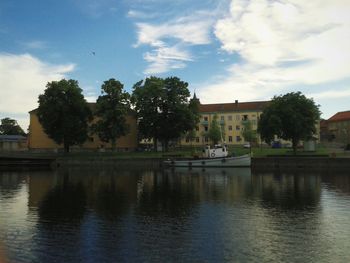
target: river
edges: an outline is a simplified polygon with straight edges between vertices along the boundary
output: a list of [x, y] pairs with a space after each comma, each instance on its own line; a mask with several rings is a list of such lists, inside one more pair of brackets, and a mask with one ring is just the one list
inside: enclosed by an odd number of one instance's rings
[[61, 169], [50, 171], [0, 171], [0, 262], [350, 262], [350, 174], [295, 173], [281, 172], [252, 174], [250, 169], [244, 168], [193, 170], [180, 169], [158, 170], [131, 167], [127, 169], [103, 169], [96, 167]]

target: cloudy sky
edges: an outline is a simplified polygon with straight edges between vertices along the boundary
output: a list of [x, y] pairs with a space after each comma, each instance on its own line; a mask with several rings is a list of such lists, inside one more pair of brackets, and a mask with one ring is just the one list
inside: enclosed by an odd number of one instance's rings
[[37, 107], [37, 98], [44, 90], [47, 82], [64, 78], [78, 79], [88, 101], [94, 101], [99, 94], [102, 81], [113, 77], [124, 83], [126, 90], [130, 92], [134, 83], [150, 75], [163, 77], [176, 76], [189, 83], [190, 91], [195, 91], [203, 103], [267, 100], [274, 96], [293, 91], [300, 91], [320, 104], [323, 118], [328, 118], [338, 111], [350, 110], [350, 0], [251, 0], [89, 0], [17, 0], [0, 0], [0, 118], [9, 117], [17, 119], [23, 128], [27, 129], [29, 121], [28, 111]]

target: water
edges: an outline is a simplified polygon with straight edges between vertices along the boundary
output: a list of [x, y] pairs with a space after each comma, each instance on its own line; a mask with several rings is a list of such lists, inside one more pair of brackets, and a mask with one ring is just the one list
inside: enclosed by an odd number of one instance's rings
[[133, 168], [128, 170], [78, 169], [47, 171], [0, 171], [0, 261], [11, 262], [350, 262], [350, 174], [295, 174], [291, 173], [251, 174], [249, 169], [166, 170], [162, 171]]

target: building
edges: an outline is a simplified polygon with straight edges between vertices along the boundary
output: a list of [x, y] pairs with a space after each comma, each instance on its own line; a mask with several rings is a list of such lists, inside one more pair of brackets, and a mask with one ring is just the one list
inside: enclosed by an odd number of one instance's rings
[[21, 135], [0, 135], [0, 151], [23, 151], [27, 149], [27, 138]]
[[[244, 122], [250, 121], [252, 125], [252, 130], [257, 130], [258, 120], [264, 108], [268, 103], [268, 101], [250, 102], [238, 102], [237, 100], [233, 103], [207, 104], [199, 104], [200, 122], [196, 129], [196, 133], [193, 140], [185, 137], [181, 139], [181, 145], [201, 145], [211, 143], [205, 134], [208, 132], [211, 123], [215, 115], [217, 115], [219, 123], [224, 135], [223, 141], [230, 145], [241, 145], [245, 143], [242, 133], [244, 125]], [[258, 143], [261, 141], [258, 137]]]
[[328, 133], [329, 133], [331, 137], [333, 142], [335, 142], [345, 144], [349, 144], [350, 142], [350, 111], [342, 111], [344, 112], [339, 112], [337, 113], [327, 120], [327, 125]]
[[[48, 136], [44, 131], [42, 126], [39, 121], [37, 115], [37, 110], [36, 109], [29, 112], [30, 116], [30, 120], [28, 140], [28, 146], [29, 150], [34, 151], [57, 151], [63, 149], [63, 145], [58, 145], [51, 139]], [[127, 117], [127, 123], [129, 127], [129, 133], [125, 136], [118, 138], [116, 147], [118, 151], [131, 151], [136, 149], [138, 145], [137, 134], [137, 125], [136, 118], [135, 114], [131, 112]], [[101, 141], [95, 133], [85, 142], [79, 146], [72, 146], [70, 149], [73, 151], [98, 150], [102, 151], [106, 150], [111, 149], [111, 144]], [[89, 103], [90, 108], [93, 110], [96, 103]], [[92, 123], [95, 121], [93, 119]]]

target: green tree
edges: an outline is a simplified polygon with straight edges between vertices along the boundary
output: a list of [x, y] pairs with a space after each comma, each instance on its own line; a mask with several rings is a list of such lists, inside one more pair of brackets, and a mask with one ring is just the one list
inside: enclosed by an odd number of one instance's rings
[[116, 142], [118, 138], [127, 134], [128, 132], [128, 127], [126, 121], [126, 116], [130, 109], [130, 95], [126, 92], [123, 91], [123, 84], [116, 80], [112, 78], [105, 82], [101, 87], [101, 94], [97, 99], [95, 115], [98, 117], [98, 121], [93, 125], [93, 129], [98, 135], [101, 140], [105, 142], [111, 142], [112, 148], [114, 151], [116, 147]]
[[49, 82], [46, 87], [44, 94], [39, 95], [39, 106], [37, 110], [37, 115], [42, 126], [46, 134], [58, 144], [62, 144], [63, 142], [65, 152], [69, 152], [70, 146], [81, 144], [88, 138], [88, 122], [91, 118], [91, 112], [83, 95], [82, 90], [79, 86], [77, 81], [72, 79], [68, 80], [62, 79], [63, 80]]
[[218, 116], [215, 114], [211, 122], [208, 132], [208, 137], [214, 144], [218, 144], [219, 141], [221, 141], [222, 135], [221, 127], [220, 126], [218, 120]]
[[250, 143], [256, 142], [257, 136], [257, 131], [255, 130], [253, 130], [251, 121], [249, 120], [244, 120], [246, 121], [242, 121], [243, 128], [242, 135], [245, 141]]
[[20, 135], [24, 136], [26, 135], [22, 128], [18, 125], [17, 121], [8, 117], [6, 118], [1, 119], [0, 132], [1, 135]]
[[269, 143], [272, 141], [275, 135], [285, 140], [291, 140], [294, 153], [295, 155], [296, 153], [297, 146], [300, 140], [304, 140], [310, 138], [316, 131], [316, 124], [320, 116], [319, 106], [315, 104], [313, 100], [307, 98], [300, 92], [294, 92], [279, 96], [275, 96], [269, 104], [264, 110], [260, 117], [258, 125], [258, 131], [260, 134], [262, 139]]
[[156, 147], [157, 140], [160, 140], [167, 151], [169, 141], [178, 139], [183, 134], [190, 130], [194, 129], [199, 120], [198, 113], [198, 109], [195, 101], [189, 102], [190, 93], [188, 89], [188, 83], [182, 81], [176, 77], [171, 77], [164, 79], [155, 77], [151, 77], [139, 82], [134, 85], [132, 100], [136, 110], [139, 122], [139, 130], [143, 137], [149, 139], [153, 139]]

